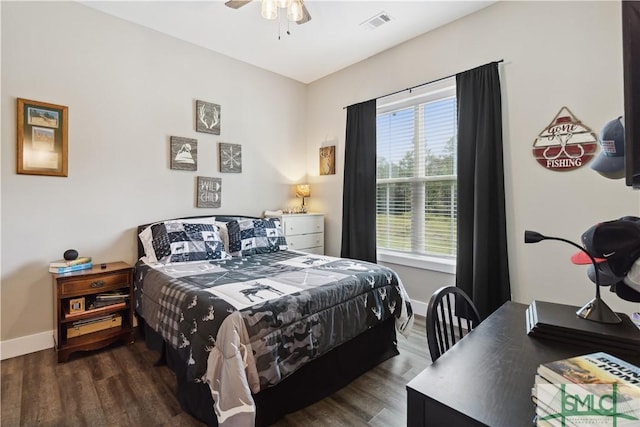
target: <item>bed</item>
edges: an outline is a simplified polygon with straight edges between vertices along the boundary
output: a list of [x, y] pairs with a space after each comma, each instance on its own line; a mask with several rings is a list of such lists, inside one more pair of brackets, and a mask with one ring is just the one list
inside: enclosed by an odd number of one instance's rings
[[289, 250], [277, 219], [219, 215], [215, 217], [187, 217], [138, 226], [138, 249], [140, 260], [136, 263], [134, 286], [136, 312], [148, 346], [161, 354], [161, 358], [176, 374], [178, 400], [185, 411], [209, 425], [269, 425], [287, 413], [293, 412], [332, 393], [384, 360], [397, 355], [396, 332], [409, 333], [413, 314], [405, 291], [396, 273], [386, 267], [366, 262], [305, 253]]

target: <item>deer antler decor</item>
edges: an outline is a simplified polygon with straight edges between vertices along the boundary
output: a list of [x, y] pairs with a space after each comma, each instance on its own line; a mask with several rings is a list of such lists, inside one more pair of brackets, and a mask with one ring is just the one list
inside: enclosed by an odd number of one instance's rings
[[219, 105], [199, 100], [196, 103], [197, 116], [196, 125], [196, 131], [201, 132], [219, 135], [220, 133], [220, 112], [221, 108]]

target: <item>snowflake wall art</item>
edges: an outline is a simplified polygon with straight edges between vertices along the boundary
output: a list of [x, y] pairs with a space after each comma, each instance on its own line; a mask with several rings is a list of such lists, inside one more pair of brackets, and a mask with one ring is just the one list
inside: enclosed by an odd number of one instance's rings
[[242, 159], [241, 144], [219, 143], [219, 156], [220, 172], [225, 173], [242, 173]]

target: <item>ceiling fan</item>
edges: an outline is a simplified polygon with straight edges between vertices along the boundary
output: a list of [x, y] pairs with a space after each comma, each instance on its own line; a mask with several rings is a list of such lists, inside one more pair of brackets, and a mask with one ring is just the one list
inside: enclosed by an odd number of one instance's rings
[[[268, 19], [277, 19], [278, 8], [285, 8], [290, 11], [294, 8], [299, 7], [296, 17], [300, 17], [298, 18], [291, 19], [298, 24], [303, 24], [311, 20], [311, 17], [303, 1], [304, 0], [262, 0], [262, 16]], [[235, 9], [237, 9], [251, 2], [253, 0], [230, 0], [225, 2], [225, 6]]]

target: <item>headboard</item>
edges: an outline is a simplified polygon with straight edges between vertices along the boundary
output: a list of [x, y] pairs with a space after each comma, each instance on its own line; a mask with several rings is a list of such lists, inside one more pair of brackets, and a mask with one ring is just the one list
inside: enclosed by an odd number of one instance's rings
[[161, 220], [137, 226], [136, 235], [137, 245], [138, 259], [145, 255], [144, 248], [138, 236], [145, 228], [153, 224], [164, 221], [176, 219], [185, 219], [200, 218], [215, 217], [217, 221], [224, 222], [228, 222], [233, 220], [252, 219], [258, 218], [253, 216], [235, 215], [201, 215], [197, 216], [190, 216], [168, 219]]

